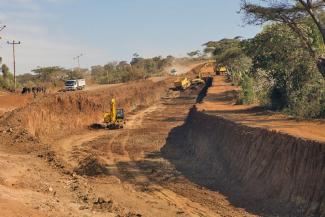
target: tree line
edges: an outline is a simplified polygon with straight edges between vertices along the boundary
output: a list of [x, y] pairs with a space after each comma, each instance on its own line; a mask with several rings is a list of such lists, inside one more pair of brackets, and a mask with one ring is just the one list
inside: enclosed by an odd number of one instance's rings
[[234, 85], [241, 85], [241, 91], [238, 97], [238, 103], [246, 103], [244, 104], [256, 103], [274, 110], [283, 111], [289, 114], [297, 117], [312, 118], [320, 118], [325, 117], [325, 83], [324, 79], [325, 75], [324, 53], [325, 31], [324, 21], [325, 15], [324, 11], [325, 1], [300, 0], [294, 1], [271, 1], [265, 0], [263, 1], [249, 1], [242, 1], [242, 12], [245, 16], [244, 19], [247, 24], [264, 24], [262, 31], [253, 38], [249, 39], [243, 39], [240, 37], [207, 42], [204, 46], [204, 52], [213, 56], [216, 60], [218, 64], [227, 66], [228, 70], [228, 76]]
[[[165, 68], [171, 66], [176, 59], [172, 56], [163, 57], [159, 56], [151, 58], [144, 58], [137, 54], [134, 54], [132, 60], [129, 62], [125, 61], [115, 62], [110, 62], [102, 66], [100, 65], [92, 66], [90, 70], [81, 68], [69, 69], [57, 66], [45, 67], [39, 67], [33, 70], [32, 73], [27, 73], [17, 76], [17, 88], [28, 87], [42, 86], [51, 87], [63, 87], [65, 81], [71, 79], [86, 78], [90, 83], [105, 84], [110, 84], [130, 81], [133, 80], [144, 79], [148, 77], [162, 75]], [[0, 62], [2, 73], [0, 76], [0, 89], [13, 90], [14, 83], [13, 80], [13, 76], [8, 67]]]

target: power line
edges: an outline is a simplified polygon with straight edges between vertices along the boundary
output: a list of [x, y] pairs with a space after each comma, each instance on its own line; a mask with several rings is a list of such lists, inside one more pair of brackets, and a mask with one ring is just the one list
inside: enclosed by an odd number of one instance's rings
[[18, 45], [22, 43], [19, 41], [17, 42], [13, 40], [12, 42], [7, 41], [7, 42], [10, 46], [11, 44], [13, 48], [13, 57], [14, 73], [14, 91], [16, 91], [16, 68], [15, 53], [15, 45]]

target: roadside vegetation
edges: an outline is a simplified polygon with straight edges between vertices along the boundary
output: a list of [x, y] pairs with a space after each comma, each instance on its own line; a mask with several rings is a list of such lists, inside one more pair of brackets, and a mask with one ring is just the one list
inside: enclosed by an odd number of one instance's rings
[[159, 56], [151, 58], [141, 58], [139, 54], [134, 54], [132, 59], [130, 63], [126, 62], [127, 61], [115, 62], [109, 63], [103, 66], [97, 65], [99, 66], [91, 66], [91, 76], [94, 81], [99, 84], [105, 84], [125, 82], [133, 80], [144, 79], [148, 77], [163, 75], [165, 67], [171, 66], [175, 58], [171, 56], [167, 56], [166, 58]]
[[2, 74], [1, 72], [0, 77], [0, 90], [3, 89], [8, 90], [12, 90], [14, 85], [14, 81], [13, 76], [8, 67], [6, 64], [2, 64], [2, 59], [0, 56], [0, 66]]
[[[117, 62], [111, 62], [104, 65], [92, 66], [90, 70], [81, 68], [67, 69], [58, 66], [44, 67], [39, 67], [36, 69], [32, 70], [32, 73], [27, 73], [17, 76], [17, 87], [27, 87], [44, 86], [48, 88], [59, 88], [64, 86], [64, 82], [69, 79], [73, 79], [86, 78], [87, 83], [106, 84], [111, 84], [131, 81], [134, 80], [145, 79], [149, 77], [164, 75], [166, 67], [170, 67], [175, 61], [178, 62], [185, 63], [193, 60], [188, 58], [177, 59], [172, 56], [163, 57], [159, 56], [151, 58], [143, 58], [136, 54], [135, 54], [130, 62], [125, 61]], [[4, 64], [0, 64], [2, 69], [2, 73], [0, 76], [0, 89], [5, 90], [13, 90], [14, 83], [13, 80], [13, 76], [8, 67]]]
[[[319, 28], [320, 24], [324, 17], [324, 10], [318, 5], [325, 5], [320, 1], [315, 1], [315, 5], [303, 5], [302, 1], [271, 1], [264, 1], [264, 4], [256, 4], [243, 1], [242, 10], [245, 14], [245, 19], [248, 24], [265, 24], [261, 32], [251, 39], [243, 39], [239, 37], [232, 39], [223, 39], [219, 41], [211, 41], [205, 44], [204, 52], [213, 56], [219, 65], [226, 66], [228, 70], [228, 76], [234, 85], [238, 85], [242, 88], [239, 96], [238, 103], [247, 104], [256, 103], [274, 110], [282, 111], [294, 116], [302, 118], [325, 118], [325, 87], [323, 66], [324, 40], [323, 30]], [[319, 18], [313, 18], [312, 13]], [[293, 5], [289, 2], [295, 2]], [[309, 11], [311, 6], [312, 12]]]

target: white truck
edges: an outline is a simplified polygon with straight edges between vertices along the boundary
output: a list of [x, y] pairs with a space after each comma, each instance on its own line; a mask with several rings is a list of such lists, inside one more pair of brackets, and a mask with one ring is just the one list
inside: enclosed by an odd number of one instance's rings
[[65, 90], [68, 91], [82, 90], [86, 87], [86, 83], [85, 79], [77, 79], [75, 80], [67, 80], [65, 83]]

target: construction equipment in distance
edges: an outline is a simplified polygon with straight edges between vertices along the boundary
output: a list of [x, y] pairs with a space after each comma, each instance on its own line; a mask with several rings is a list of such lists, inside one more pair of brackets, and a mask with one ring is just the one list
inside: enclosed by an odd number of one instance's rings
[[216, 70], [216, 75], [226, 75], [227, 71], [227, 68], [224, 66], [218, 66]]
[[118, 129], [123, 128], [124, 120], [124, 112], [123, 108], [116, 108], [116, 100], [113, 98], [111, 102], [111, 105], [110, 112], [104, 114], [104, 123], [108, 126], [105, 126], [109, 129]]
[[196, 78], [191, 80], [191, 85], [204, 85], [205, 83], [205, 82], [202, 77], [202, 73], [200, 71], [199, 74]]
[[190, 87], [191, 85], [191, 83], [189, 79], [185, 77], [183, 78], [181, 78], [175, 81], [174, 84], [176, 90], [184, 90]]

